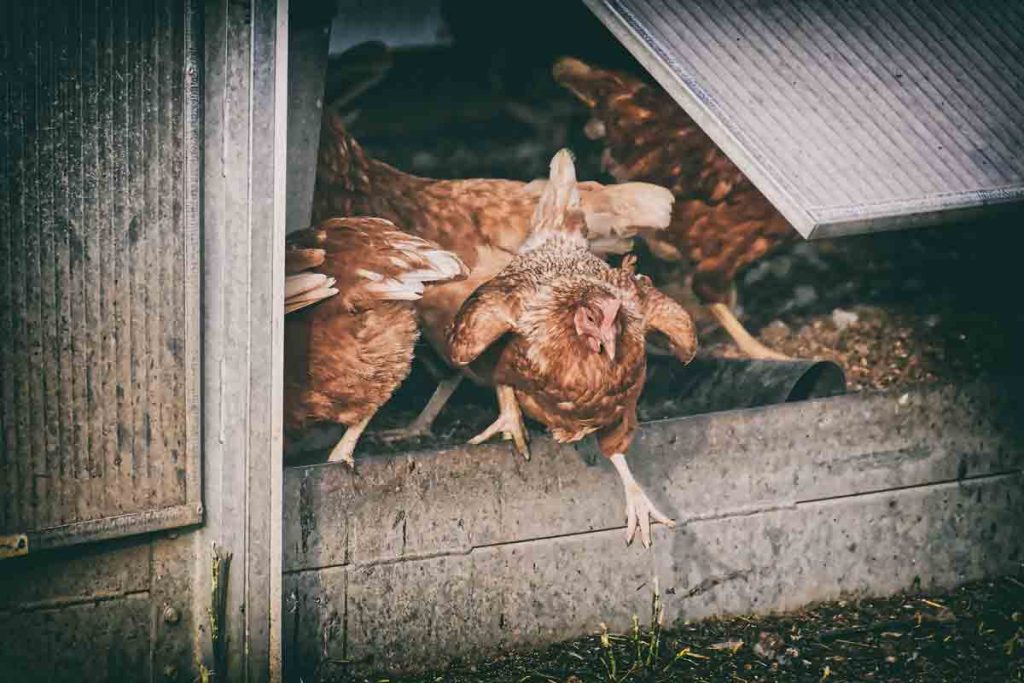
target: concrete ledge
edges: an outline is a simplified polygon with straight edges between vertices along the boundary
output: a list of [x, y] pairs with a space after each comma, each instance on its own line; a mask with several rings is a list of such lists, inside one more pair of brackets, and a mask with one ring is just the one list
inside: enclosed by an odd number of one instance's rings
[[909, 587], [916, 578], [925, 587], [945, 587], [1014, 569], [1024, 556], [1024, 431], [1018, 394], [978, 385], [963, 389], [935, 387], [906, 393], [857, 395], [643, 424], [629, 457], [637, 477], [658, 505], [683, 523], [674, 531], [658, 527], [654, 551], [624, 547], [621, 485], [605, 460], [589, 461], [584, 451], [536, 438], [532, 462], [519, 460], [502, 444], [361, 460], [357, 475], [335, 464], [297, 468], [285, 474], [285, 647], [288, 676], [317, 680], [352, 662], [357, 669], [415, 670], [511, 648], [533, 647], [595, 631], [601, 620], [618, 629], [648, 609], [652, 580], [659, 578], [669, 620], [788, 609], [846, 594], [886, 595]]

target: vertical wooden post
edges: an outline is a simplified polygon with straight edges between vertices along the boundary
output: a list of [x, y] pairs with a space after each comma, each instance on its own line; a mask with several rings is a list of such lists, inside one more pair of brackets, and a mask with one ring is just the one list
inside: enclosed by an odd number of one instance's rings
[[281, 542], [282, 502], [281, 425], [286, 139], [287, 130], [288, 0], [207, 0], [205, 11], [205, 107], [203, 261], [204, 284], [203, 403], [206, 526], [196, 537], [196, 615], [209, 615], [204, 624], [201, 618], [198, 639], [204, 664], [218, 680], [277, 681], [281, 679]]

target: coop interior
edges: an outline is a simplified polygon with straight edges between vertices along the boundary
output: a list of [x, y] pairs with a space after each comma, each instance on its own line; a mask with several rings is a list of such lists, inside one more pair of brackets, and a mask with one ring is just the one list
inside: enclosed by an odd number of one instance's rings
[[[699, 357], [689, 368], [653, 348], [638, 415], [644, 421], [857, 392], [896, 391], [937, 383], [960, 384], [986, 377], [998, 385], [1020, 375], [1022, 361], [1018, 341], [1024, 319], [1016, 299], [1013, 274], [1018, 252], [1008, 247], [1022, 212], [1003, 208], [951, 222], [940, 217], [921, 227], [824, 239], [788, 238], [738, 271], [729, 302], [738, 319], [763, 344], [786, 358], [756, 361], [739, 349], [692, 291], [692, 263], [665, 263], [639, 237], [632, 241], [639, 272], [650, 274], [659, 288], [685, 305], [699, 327]], [[500, 178], [528, 181], [546, 177], [551, 156], [563, 146], [573, 151], [579, 180], [613, 183], [603, 141], [586, 132], [593, 112], [551, 76], [556, 60], [570, 55], [596, 67], [619, 70], [653, 84], [651, 76], [583, 3], [528, 3], [411, 2], [393, 4], [387, 11], [360, 3], [344, 3], [332, 20], [322, 105], [337, 114], [369, 155], [413, 175], [437, 179]], [[410, 375], [375, 416], [358, 444], [356, 458], [462, 445], [493, 421], [497, 408], [493, 390], [463, 381], [427, 433], [404, 439], [380, 436], [412, 423], [449, 369], [421, 338]], [[287, 466], [322, 463], [344, 429], [322, 424], [286, 447]], [[527, 421], [532, 434], [544, 434], [544, 426]], [[319, 117], [309, 116], [309, 128], [316, 137]]]
[[[721, 175], [733, 163], [713, 146], [684, 159], [711, 188], [689, 194], [673, 186], [684, 221], [712, 204], [740, 218], [704, 233], [681, 259], [646, 232], [633, 239], [630, 253], [607, 256], [612, 266], [634, 268], [687, 310], [697, 329], [699, 352], [689, 365], [676, 360], [657, 336], [648, 339], [646, 378], [638, 409], [640, 425], [627, 457], [641, 484], [678, 524], [652, 528], [652, 546], [623, 543], [622, 489], [592, 435], [572, 444], [556, 444], [543, 424], [527, 419], [532, 459], [521, 459], [515, 439], [466, 444], [495, 420], [500, 409], [493, 387], [462, 380], [429, 429], [409, 438], [407, 432], [441, 383], [456, 374], [426, 338], [419, 341], [410, 373], [370, 421], [355, 447], [354, 466], [332, 461], [345, 428], [321, 422], [287, 438], [285, 448], [285, 671], [315, 680], [368, 672], [434, 670], [592, 634], [599, 624], [624, 633], [657, 593], [667, 622], [677, 625], [711, 617], [797, 610], [813, 602], [852, 596], [888, 596], [920, 586], [948, 589], [976, 577], [1016, 572], [1022, 549], [1015, 533], [1022, 513], [1018, 386], [1022, 368], [1018, 341], [1024, 322], [1011, 282], [1016, 253], [1006, 245], [1022, 218], [1018, 203], [954, 215], [935, 210], [894, 227], [868, 218], [839, 237], [806, 239], [792, 227], [749, 215], [745, 198], [728, 190], [745, 182]], [[529, 182], [546, 177], [558, 149], [571, 149], [579, 182], [652, 181], [658, 179], [658, 142], [705, 135], [695, 124], [685, 133], [657, 123], [682, 111], [612, 28], [624, 26], [590, 11], [620, 3], [540, 3], [409, 2], [377, 6], [341, 2], [331, 24], [322, 111], [306, 106], [295, 138], [315, 137], [323, 116], [338, 116], [368, 155], [410, 175], [436, 179], [498, 178]], [[552, 70], [568, 56], [655, 88], [643, 95], [569, 91]], [[322, 206], [319, 165], [331, 165], [335, 135], [327, 126], [289, 190], [289, 207]], [[304, 314], [329, 300], [286, 318], [285, 353], [308, 351]], [[699, 274], [715, 258], [741, 260], [734, 273], [722, 265], [713, 296]], [[725, 304], [760, 345], [743, 338], [714, 305]], [[611, 116], [601, 112], [601, 98], [632, 103]], [[630, 114], [652, 125], [628, 129]], [[294, 217], [288, 231], [307, 227]]]
[[[1019, 680], [1024, 644], [1024, 397], [1018, 243], [1024, 207], [1024, 7], [1019, 3], [777, 3], [616, 0], [485, 2], [466, 0], [163, 0], [147, 3], [82, 3], [4, 3], [0, 26], [0, 207], [0, 327], [7, 341], [0, 351], [0, 679], [7, 680], [518, 680], [950, 680], [966, 666], [981, 680]], [[479, 227], [495, 205], [480, 254], [510, 262], [523, 244], [553, 159], [573, 163], [580, 195], [628, 197], [642, 183], [666, 210], [643, 215], [670, 228], [609, 221], [598, 266], [587, 249], [576, 259], [673, 312], [666, 331], [632, 347], [647, 361], [635, 430], [625, 453], [605, 453], [592, 434], [570, 444], [527, 415], [530, 459], [514, 438], [468, 443], [500, 414], [495, 389], [463, 378], [427, 430], [402, 432], [459, 372], [441, 357], [438, 322], [416, 317], [440, 272], [472, 278], [439, 253], [461, 245], [450, 223]], [[412, 271], [406, 282], [342, 258], [325, 282], [317, 219], [373, 215], [394, 205], [400, 255], [363, 243], [361, 255]], [[367, 303], [344, 288], [357, 281], [364, 292], [387, 293], [397, 322], [362, 336], [331, 337], [330, 321], [358, 319]], [[574, 317], [574, 359], [616, 359], [604, 304]], [[428, 180], [501, 179], [469, 203], [448, 188], [420, 209]], [[353, 352], [382, 353], [402, 342], [389, 376], [353, 373]], [[349, 392], [302, 394], [311, 362]], [[630, 93], [566, 84], [601, 69]], [[339, 149], [360, 162], [322, 187], [319, 172], [340, 168]], [[331, 213], [334, 189], [360, 211]], [[691, 318], [700, 348], [665, 342], [687, 337]], [[376, 186], [367, 159], [389, 164]], [[313, 274], [292, 290], [291, 265]], [[636, 532], [639, 497], [652, 513]], [[415, 240], [426, 224], [439, 249]], [[370, 422], [356, 412], [380, 399]], [[517, 206], [518, 231], [502, 229]]]

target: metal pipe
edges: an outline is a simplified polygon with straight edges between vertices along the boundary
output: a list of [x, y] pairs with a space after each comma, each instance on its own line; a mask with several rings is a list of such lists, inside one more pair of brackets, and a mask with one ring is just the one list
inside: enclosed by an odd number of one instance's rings
[[845, 374], [840, 366], [832, 361], [807, 360], [776, 361], [720, 358], [699, 356], [686, 367], [670, 358], [650, 357], [644, 395], [650, 399], [641, 403], [640, 418], [646, 420], [746, 408], [840, 395], [846, 392]]

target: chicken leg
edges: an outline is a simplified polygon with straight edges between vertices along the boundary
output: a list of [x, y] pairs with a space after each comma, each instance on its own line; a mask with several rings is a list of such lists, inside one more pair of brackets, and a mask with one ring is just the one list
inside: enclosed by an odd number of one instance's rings
[[626, 514], [627, 518], [626, 539], [627, 546], [631, 543], [639, 527], [641, 542], [645, 548], [649, 548], [651, 543], [651, 519], [661, 523], [670, 528], [675, 528], [675, 522], [656, 509], [634, 478], [627, 464], [624, 453], [616, 453], [609, 458], [615, 467], [624, 485], [626, 500]]
[[750, 358], [762, 360], [791, 360], [786, 356], [769, 348], [752, 336], [735, 316], [727, 304], [719, 303], [713, 303], [708, 306], [710, 312], [736, 344], [740, 351]]
[[328, 462], [334, 462], [341, 461], [347, 464], [351, 467], [354, 467], [354, 449], [361, 435], [372, 418], [372, 414], [360, 422], [356, 424], [348, 426], [342, 437], [334, 447], [331, 452], [328, 458]]
[[374, 437], [384, 441], [397, 441], [428, 436], [432, 434], [432, 425], [463, 379], [463, 375], [460, 373], [438, 381], [437, 387], [426, 405], [415, 419], [409, 424], [404, 427], [377, 432], [373, 434]]
[[512, 440], [516, 451], [526, 459], [530, 459], [527, 434], [522, 415], [513, 387], [499, 384], [496, 389], [500, 413], [498, 418], [489, 427], [469, 441], [470, 444], [477, 444], [485, 442], [496, 434], [501, 432], [505, 440]]

